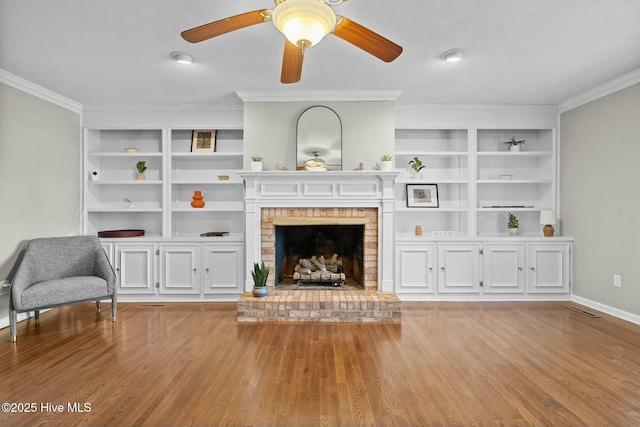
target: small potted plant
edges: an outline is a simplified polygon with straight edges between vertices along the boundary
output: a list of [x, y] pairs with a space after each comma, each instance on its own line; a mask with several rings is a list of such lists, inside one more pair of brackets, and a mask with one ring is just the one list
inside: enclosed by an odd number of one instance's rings
[[263, 165], [262, 161], [262, 157], [258, 156], [252, 156], [251, 159], [251, 171], [262, 171]]
[[515, 137], [510, 138], [512, 139], [503, 142], [507, 147], [509, 151], [520, 151], [520, 145], [524, 145], [526, 142], [526, 140], [516, 140]]
[[512, 236], [516, 235], [519, 227], [519, 222], [517, 218], [514, 214], [510, 213], [509, 212], [508, 217], [507, 226], [509, 234]]
[[260, 264], [254, 262], [254, 267], [251, 273], [254, 282], [254, 286], [252, 290], [252, 294], [256, 297], [264, 297], [268, 295], [268, 290], [266, 282], [268, 277], [269, 270], [262, 260]]
[[381, 156], [380, 161], [380, 170], [383, 171], [388, 171], [392, 170], [392, 165], [393, 167], [392, 160], [392, 156], [387, 154]]
[[137, 171], [136, 180], [144, 180], [145, 178], [144, 172], [147, 170], [146, 163], [146, 161], [141, 161], [137, 162], [136, 167]]
[[417, 157], [413, 157], [413, 158], [409, 163], [410, 167], [410, 171], [412, 175], [414, 178], [420, 176], [421, 176], [421, 170], [425, 168], [425, 166], [421, 160]]

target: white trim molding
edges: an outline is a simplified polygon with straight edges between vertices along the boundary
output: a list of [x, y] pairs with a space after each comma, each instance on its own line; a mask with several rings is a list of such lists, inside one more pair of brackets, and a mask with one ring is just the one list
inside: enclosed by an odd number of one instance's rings
[[82, 113], [82, 104], [54, 92], [1, 69], [0, 70], [0, 83], [3, 83], [39, 98], [80, 114]]
[[259, 91], [239, 90], [235, 93], [244, 102], [281, 102], [336, 101], [342, 101], [351, 102], [360, 101], [364, 102], [369, 101], [391, 101], [395, 102], [403, 91], [379, 90], [363, 91], [355, 90], [318, 90], [296, 91]]
[[640, 325], [640, 316], [634, 314], [626, 311], [622, 310], [585, 298], [576, 295], [572, 295], [572, 301], [577, 303], [594, 309], [610, 315], [635, 324]]
[[559, 108], [560, 114], [610, 94], [640, 82], [640, 68], [635, 70], [603, 84], [593, 88], [583, 93], [568, 99], [559, 104]]

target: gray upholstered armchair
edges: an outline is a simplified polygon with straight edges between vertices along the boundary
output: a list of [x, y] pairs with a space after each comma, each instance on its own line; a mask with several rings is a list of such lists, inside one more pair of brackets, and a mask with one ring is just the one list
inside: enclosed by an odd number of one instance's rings
[[74, 236], [70, 237], [40, 238], [31, 240], [28, 244], [23, 258], [12, 281], [10, 300], [10, 331], [12, 341], [16, 342], [17, 328], [17, 312], [35, 311], [36, 322], [39, 318], [39, 310], [95, 300], [99, 310], [101, 300], [112, 299], [112, 321], [116, 321], [117, 311], [116, 278], [112, 267], [97, 236]]

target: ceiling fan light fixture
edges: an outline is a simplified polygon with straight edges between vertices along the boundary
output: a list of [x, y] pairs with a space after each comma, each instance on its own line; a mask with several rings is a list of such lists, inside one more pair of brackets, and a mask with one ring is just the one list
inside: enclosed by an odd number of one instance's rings
[[180, 52], [174, 51], [175, 52], [171, 52], [171, 58], [175, 61], [182, 64], [190, 64], [193, 62], [193, 58], [185, 53], [184, 52]]
[[451, 49], [444, 52], [440, 55], [440, 59], [441, 59], [447, 62], [457, 62], [461, 61], [464, 55], [464, 50], [459, 48], [453, 48], [455, 49]]
[[321, 41], [326, 35], [332, 31], [336, 24], [336, 16], [331, 7], [326, 4], [324, 0], [280, 0], [272, 13], [272, 20], [275, 26], [292, 44], [305, 48], [312, 47]]

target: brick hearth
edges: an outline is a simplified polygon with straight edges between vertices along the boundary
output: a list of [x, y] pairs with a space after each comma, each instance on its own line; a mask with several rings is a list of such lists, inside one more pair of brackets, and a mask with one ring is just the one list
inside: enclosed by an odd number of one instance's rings
[[269, 296], [261, 298], [256, 298], [249, 292], [244, 294], [237, 303], [237, 322], [384, 322], [401, 323], [401, 302], [394, 293], [374, 291], [306, 290], [301, 291], [297, 290], [270, 290]]

